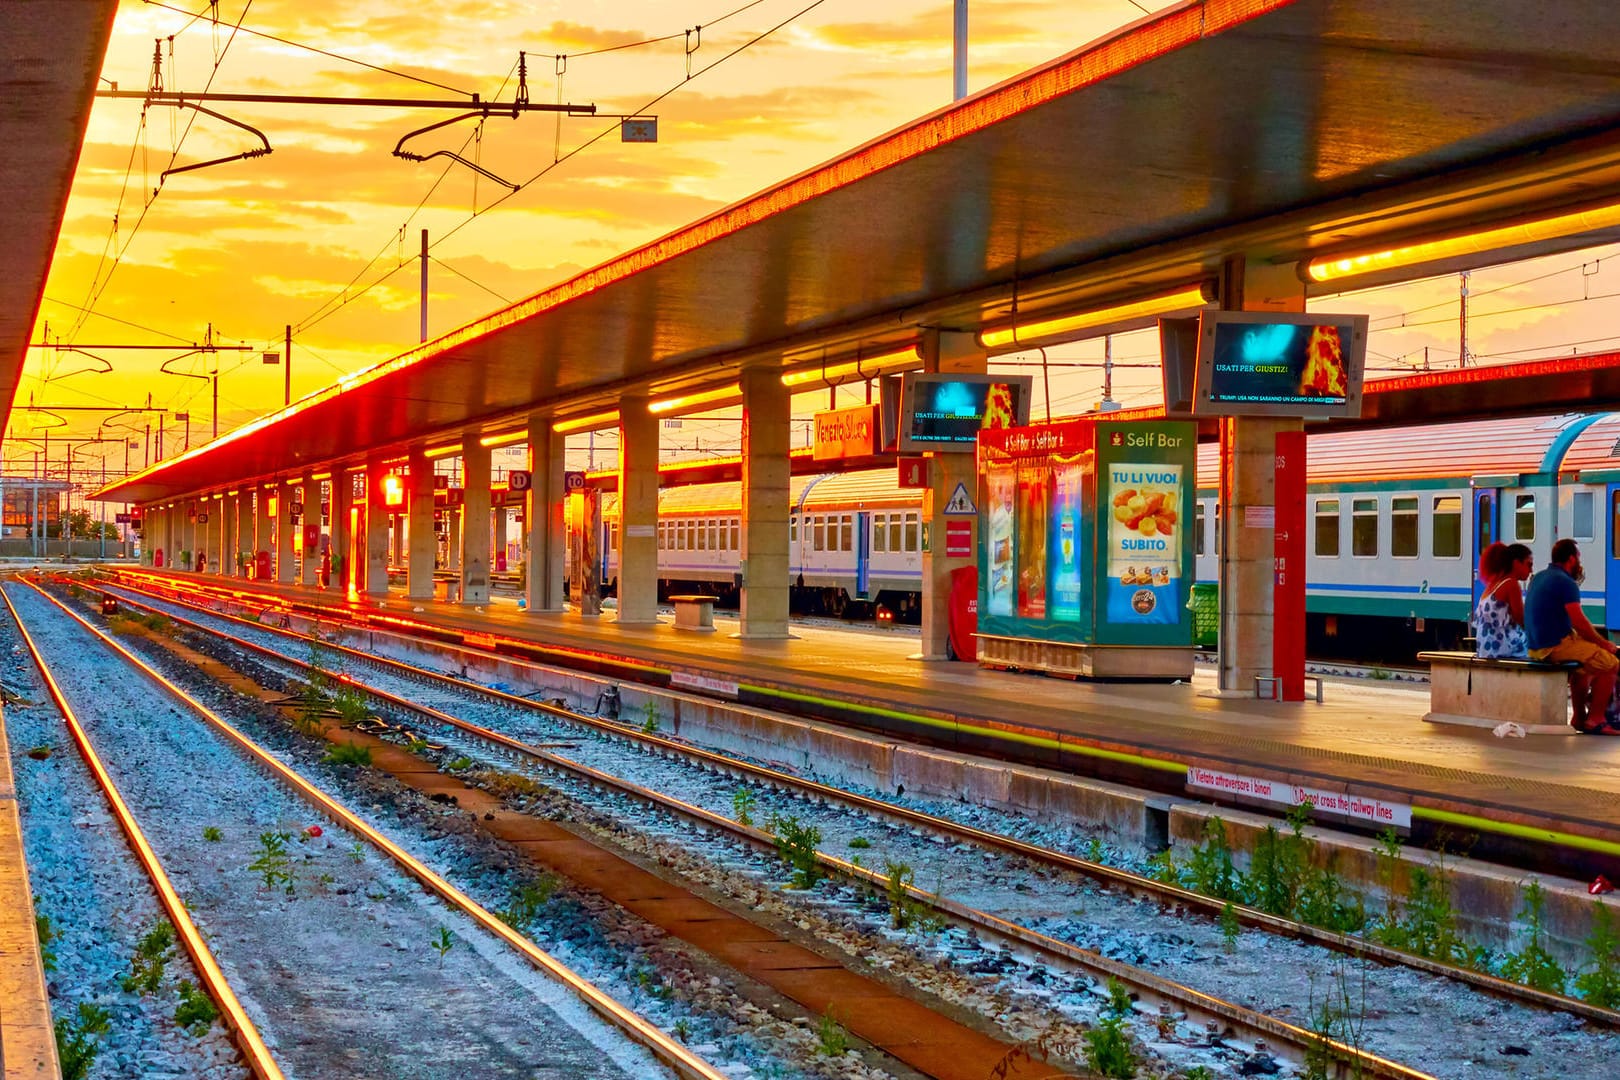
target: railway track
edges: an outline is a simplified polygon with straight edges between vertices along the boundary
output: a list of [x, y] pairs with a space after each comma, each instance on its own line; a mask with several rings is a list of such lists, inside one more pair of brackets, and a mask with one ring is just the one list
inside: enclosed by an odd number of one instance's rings
[[[218, 1005], [254, 1077], [284, 1075], [258, 1030], [267, 1026], [281, 1054], [296, 1061], [303, 1075], [329, 1074], [328, 1069], [385, 1069], [391, 1075], [419, 1075], [424, 1062], [472, 1051], [491, 1075], [530, 1076], [535, 1068], [568, 1059], [581, 1076], [634, 1077], [661, 1068], [685, 1080], [723, 1080], [725, 1074], [552, 958], [388, 837], [260, 746], [214, 711], [42, 590], [26, 615], [12, 599], [13, 584], [0, 594], [127, 834], [151, 870], [166, 912]], [[267, 900], [251, 889], [208, 883], [211, 867], [183, 837], [202, 834], [233, 799], [255, 800], [274, 806], [275, 821], [321, 818], [385, 857], [383, 872], [336, 844], [332, 828], [306, 827], [304, 839], [320, 838], [319, 853], [286, 850], [292, 835], [267, 843], [255, 864], [265, 875]], [[532, 1050], [515, 1052], [509, 1042], [527, 1023], [537, 1032], [558, 1027], [557, 994], [527, 994], [487, 959], [483, 939], [502, 942], [646, 1054], [607, 1047], [596, 1034], [573, 1043], [550, 1037], [524, 1039]], [[397, 961], [376, 962], [374, 951], [390, 948], [366, 923], [379, 921], [404, 936], [425, 925], [421, 902], [401, 885], [408, 879], [435, 897], [457, 930], [440, 925], [440, 969], [390, 975]], [[206, 910], [212, 923], [206, 937], [236, 954], [237, 985], [251, 984], [262, 1017], [256, 1026], [230, 987], [187, 909]], [[204, 723], [213, 737], [155, 729], [142, 718], [172, 713]], [[164, 839], [152, 845], [128, 808], [130, 801], [148, 807]], [[442, 992], [457, 982], [499, 997], [448, 1005]], [[144, 678], [111, 680], [95, 640]], [[303, 1026], [312, 1011], [336, 1019], [336, 1039], [315, 1037]], [[184, 899], [156, 860], [159, 847], [191, 883]], [[302, 879], [296, 904], [273, 894], [307, 875], [310, 860], [323, 869], [313, 884]], [[455, 937], [474, 942], [450, 972], [440, 974]], [[356, 884], [367, 889], [368, 911], [359, 911], [345, 897]], [[120, 771], [133, 794], [128, 800], [113, 786], [112, 774]], [[54, 663], [43, 655], [40, 634], [55, 640]], [[306, 982], [340, 996], [330, 1002], [303, 988]], [[235, 775], [223, 781], [208, 772], [235, 764]], [[176, 749], [186, 756], [167, 766], [158, 758]], [[78, 722], [84, 710], [101, 714], [93, 726]], [[90, 685], [111, 701], [85, 702]], [[126, 710], [124, 721], [110, 720], [109, 706]], [[125, 762], [102, 765], [109, 748]], [[418, 944], [426, 953], [430, 932], [421, 929]], [[165, 782], [176, 774], [189, 777], [185, 785]], [[297, 981], [296, 987], [276, 987], [276, 979]], [[239, 837], [220, 836], [226, 849]], [[237, 822], [218, 832], [241, 832]]]
[[[793, 790], [797, 795], [841, 804], [862, 813], [1020, 857], [1044, 866], [1087, 875], [1114, 890], [1122, 890], [1163, 903], [1219, 915], [1221, 906], [1201, 896], [1112, 868], [828, 787], [601, 720], [594, 719], [355, 651], [351, 660], [461, 696], [477, 696], [576, 725], [587, 725], [618, 739], [634, 741], [665, 755], [676, 755], [749, 782]], [[1206, 1000], [1107, 964], [1097, 965], [1070, 947], [1051, 948], [1052, 939], [1015, 923], [947, 901], [939, 906], [953, 917], [1019, 941], [1023, 947], [1044, 950], [1052, 960], [1083, 967], [1097, 978], [1129, 978], [1147, 1000], [1301, 1052], [1312, 1047], [1313, 1033], [1267, 1020], [1257, 1022], [1219, 1006], [1217, 998]], [[1504, 999], [1579, 1016], [1595, 1024], [1614, 1024], [1620, 1016], [1574, 1000], [1545, 994], [1475, 972], [1448, 967], [1254, 911], [1242, 910], [1238, 916], [1251, 926], [1310, 941], [1383, 964], [1398, 964], [1462, 982]], [[773, 841], [716, 813], [698, 808], [543, 751], [535, 751], [497, 732], [482, 731], [443, 710], [368, 683], [365, 691], [387, 707], [496, 743], [506, 752], [524, 755], [551, 768], [566, 771], [684, 815], [710, 828], [727, 830], [753, 844], [768, 844]], [[878, 874], [825, 854], [819, 858], [828, 871], [881, 887]], [[1413, 1075], [1392, 1063], [1367, 1060], [1358, 1065], [1365, 1075]], [[284, 664], [297, 660], [230, 634], [232, 646], [279, 657]], [[278, 629], [272, 636], [308, 645], [310, 639]], [[931, 899], [919, 890], [911, 890], [911, 902], [922, 903]], [[1341, 1056], [1354, 1048], [1336, 1046]], [[233, 619], [239, 627], [254, 625]]]

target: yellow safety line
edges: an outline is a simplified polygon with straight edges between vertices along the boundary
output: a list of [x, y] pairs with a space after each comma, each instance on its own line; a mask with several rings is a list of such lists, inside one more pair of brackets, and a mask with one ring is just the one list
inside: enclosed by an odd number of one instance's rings
[[354, 814], [349, 809], [259, 747], [222, 718], [51, 595], [31, 582], [27, 583], [190, 708], [332, 818], [381, 849], [417, 881], [521, 953], [579, 996], [587, 1005], [688, 1080], [730, 1080], [725, 1074], [695, 1055], [652, 1024], [543, 951]]
[[159, 899], [213, 999], [217, 1003], [254, 1075], [262, 1080], [284, 1080], [284, 1076], [222, 972], [113, 781], [100, 760], [38, 648], [8, 596], [0, 588], [0, 594], [17, 625], [89, 769], [93, 772], [122, 828], [154, 884]]

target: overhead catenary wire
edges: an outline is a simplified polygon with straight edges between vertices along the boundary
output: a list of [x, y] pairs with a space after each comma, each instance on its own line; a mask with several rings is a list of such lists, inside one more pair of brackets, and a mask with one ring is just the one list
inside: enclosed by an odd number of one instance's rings
[[[617, 130], [616, 124], [600, 131], [549, 164], [485, 207], [474, 211], [432, 240], [429, 250], [437, 248], [481, 216], [502, 205], [558, 167]], [[642, 104], [632, 115], [643, 114], [697, 78], [719, 66], [823, 4], [827, 0], [812, 0], [793, 14], [727, 52], [709, 64], [696, 69], [690, 75]], [[388, 280], [409, 264], [411, 260], [403, 260], [355, 293], [346, 295], [334, 307], [316, 310], [321, 314], [305, 318], [295, 325], [295, 332], [307, 330]]]

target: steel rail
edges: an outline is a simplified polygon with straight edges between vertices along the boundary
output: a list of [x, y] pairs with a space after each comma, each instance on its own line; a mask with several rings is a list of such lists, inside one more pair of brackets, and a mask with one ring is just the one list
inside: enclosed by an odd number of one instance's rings
[[5, 590], [0, 587], [0, 594], [84, 761], [104, 795], [128, 841], [152, 883], [158, 899], [176, 931], [177, 936], [196, 967], [199, 979], [214, 1002], [253, 1075], [261, 1080], [284, 1080], [284, 1075], [230, 985], [131, 811], [95, 750], [39, 648]]
[[516, 950], [579, 997], [590, 1008], [687, 1080], [728, 1080], [726, 1075], [528, 940], [344, 806], [252, 741], [235, 727], [37, 584], [25, 582], [154, 682], [166, 690], [331, 819], [360, 836], [390, 857], [407, 875]]
[[[1081, 875], [1140, 897], [1199, 910], [1213, 918], [1224, 917], [1225, 902], [1188, 889], [1044, 847], [812, 781], [624, 725], [589, 716], [455, 678], [341, 644], [165, 597], [165, 601], [205, 612], [211, 616], [333, 650], [405, 677], [447, 685], [460, 691], [483, 696], [655, 748], [669, 755], [694, 759], [720, 771], [771, 786], [790, 789], [905, 824], [925, 828], [959, 839]], [[1570, 997], [1282, 917], [1236, 903], [1231, 908], [1241, 924], [1389, 966], [1405, 967], [1454, 981], [1499, 998], [1571, 1014], [1620, 1030], [1620, 1012]], [[120, 587], [145, 596], [151, 594], [121, 581]]]
[[[1117, 979], [1144, 993], [1154, 1002], [1168, 1003], [1206, 1020], [1233, 1026], [1250, 1037], [1277, 1040], [1303, 1053], [1319, 1047], [1351, 1071], [1349, 1075], [1402, 1080], [1435, 1080], [1428, 1074], [1214, 996], [927, 891], [907, 885], [908, 897], [985, 931], [1035, 949], [1067, 965], [1077, 967], [1102, 980]], [[684, 801], [523, 742], [427, 705], [421, 704], [344, 675], [341, 681], [375, 700], [457, 730], [513, 754], [532, 758], [550, 767], [738, 837], [764, 850], [776, 850], [776, 837]], [[176, 622], [244, 650], [310, 673], [320, 670], [312, 664], [217, 629], [162, 612]], [[884, 890], [890, 886], [887, 876], [818, 851], [817, 864], [834, 873]]]

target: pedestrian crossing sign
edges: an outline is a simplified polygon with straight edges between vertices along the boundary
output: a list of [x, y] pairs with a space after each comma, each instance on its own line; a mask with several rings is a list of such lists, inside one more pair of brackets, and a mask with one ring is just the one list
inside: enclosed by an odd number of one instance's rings
[[958, 482], [942, 512], [946, 516], [976, 516], [978, 512], [976, 506], [968, 492], [964, 483]]

